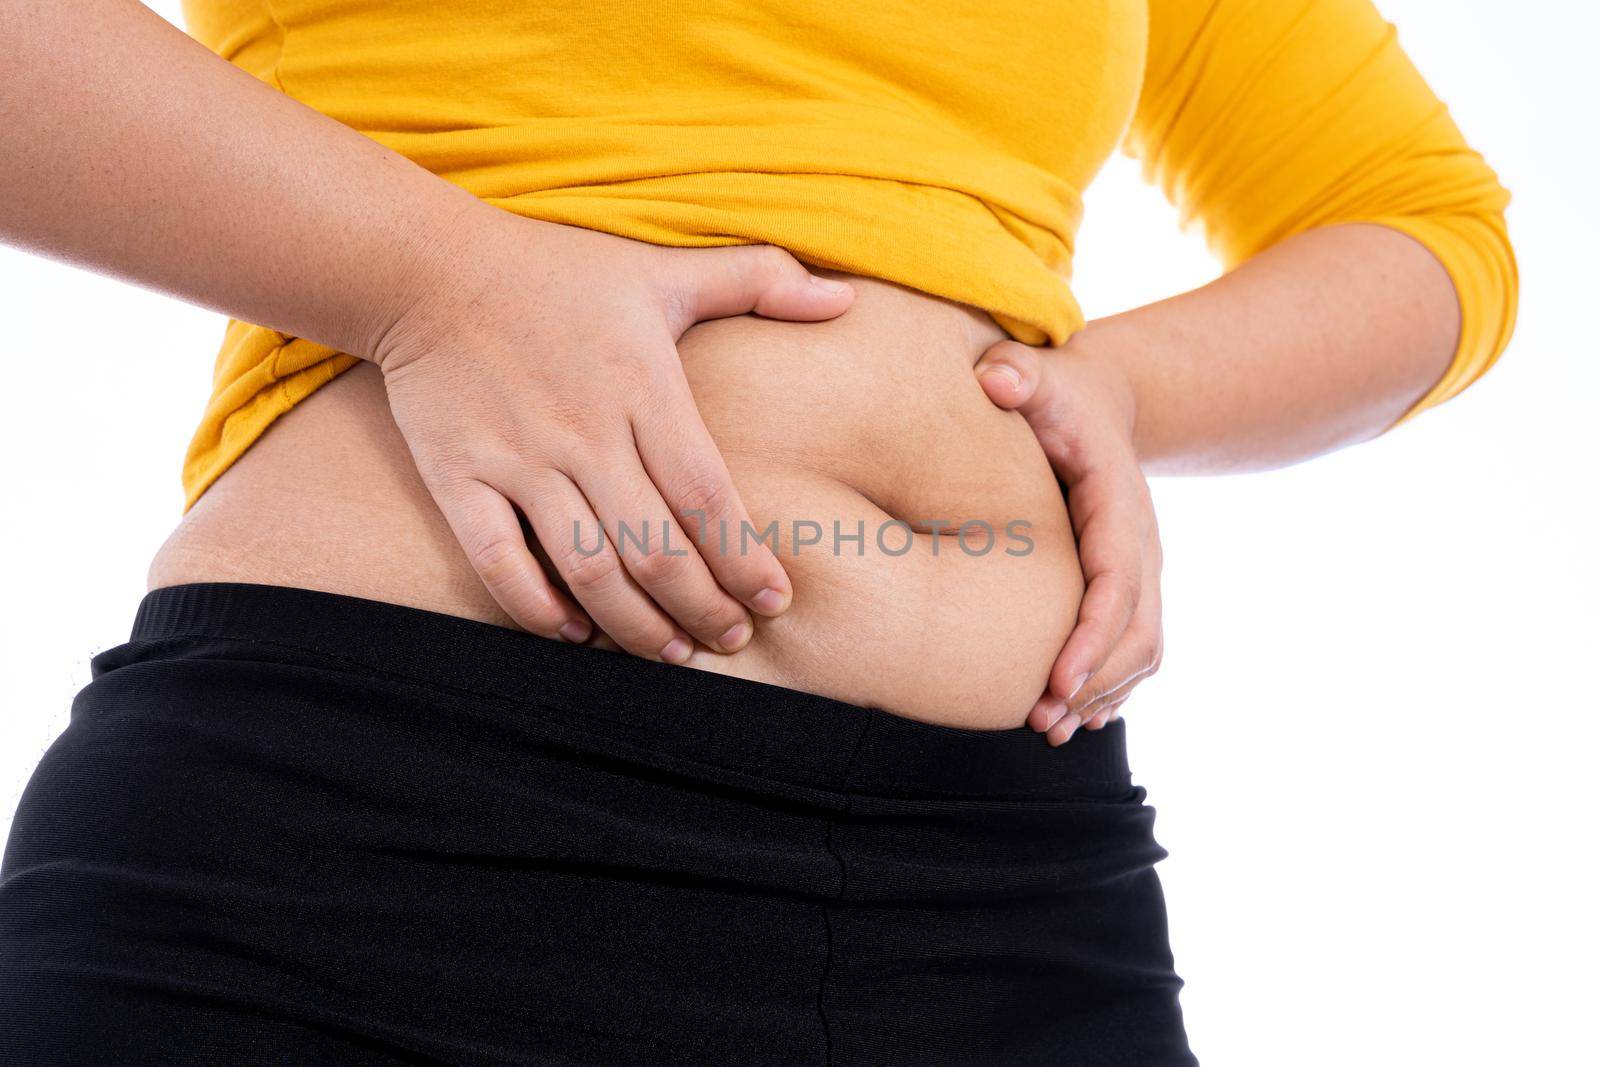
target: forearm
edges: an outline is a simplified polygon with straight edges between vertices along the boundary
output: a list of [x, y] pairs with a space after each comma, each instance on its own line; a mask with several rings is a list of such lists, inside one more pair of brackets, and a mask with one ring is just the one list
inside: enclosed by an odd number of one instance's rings
[[1132, 389], [1135, 443], [1142, 464], [1149, 473], [1223, 473], [1281, 466], [1378, 435], [1394, 423], [1444, 372], [1456, 348], [1460, 312], [1451, 278], [1426, 247], [1388, 227], [1360, 224], [1310, 230], [1273, 246], [1212, 283], [1192, 292], [1090, 323], [1066, 345], [1112, 360], [1126, 370]]
[[0, 239], [355, 355], [366, 356], [418, 286], [417, 271], [463, 211], [494, 209], [377, 143], [283, 95], [221, 59], [133, 0], [0, 0], [0, 211]]

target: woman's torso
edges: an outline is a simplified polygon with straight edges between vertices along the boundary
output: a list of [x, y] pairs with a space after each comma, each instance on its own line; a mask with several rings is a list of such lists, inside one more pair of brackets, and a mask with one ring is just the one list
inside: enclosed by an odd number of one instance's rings
[[[1067, 282], [1084, 189], [1119, 141], [1133, 114], [1144, 70], [1148, 22], [1146, 0], [1065, 0], [1060, 4], [852, 3], [842, 0], [724, 0], [689, 5], [642, 0], [534, 3], [506, 0], [184, 0], [187, 27], [199, 40], [253, 76], [413, 160], [436, 175], [513, 214], [679, 248], [762, 242], [785, 248], [804, 261], [888, 281], [984, 310], [1020, 341], [1062, 343], [1083, 321]], [[350, 359], [310, 340], [235, 321], [222, 341], [209, 402], [184, 463], [185, 495], [193, 502], [283, 412], [322, 385]]]
[[[698, 650], [689, 667], [743, 676], [959, 727], [998, 728], [1022, 723], [1076, 615], [1082, 583], [1061, 491], [1025, 421], [990, 404], [970, 371], [980, 353], [1004, 334], [982, 313], [886, 283], [856, 278], [857, 305], [833, 323], [789, 324], [746, 316], [700, 324], [683, 337], [679, 350], [700, 411], [727, 461], [758, 531], [778, 522], [781, 558], [795, 586], [793, 606], [781, 620], [760, 620], [750, 645], [732, 657]], [[391, 602], [511, 626], [483, 588], [422, 484], [386, 406], [380, 372], [360, 363], [289, 411], [205, 493], [159, 552], [150, 571], [151, 588], [208, 580], [293, 585]], [[965, 536], [931, 532], [967, 524]]]

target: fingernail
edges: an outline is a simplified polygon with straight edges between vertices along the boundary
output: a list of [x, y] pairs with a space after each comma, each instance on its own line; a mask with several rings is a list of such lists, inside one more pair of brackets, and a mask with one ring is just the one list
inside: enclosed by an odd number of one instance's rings
[[846, 283], [821, 277], [814, 274], [810, 276], [812, 284], [830, 293], [837, 294], [847, 291], [849, 287]]
[[764, 588], [752, 598], [752, 606], [762, 614], [770, 617], [778, 615], [785, 609], [785, 597], [777, 590], [770, 588]]
[[689, 659], [692, 652], [692, 642], [682, 637], [676, 637], [661, 650], [661, 659], [670, 664], [681, 665]]
[[736, 652], [744, 646], [751, 634], [751, 627], [747, 622], [741, 621], [724, 633], [718, 641], [719, 648], [725, 652]]
[[1057, 746], [1066, 742], [1076, 732], [1082, 721], [1078, 713], [1073, 712], [1067, 715], [1047, 732], [1047, 741], [1053, 746]]
[[1067, 700], [1071, 700], [1082, 688], [1090, 676], [1086, 671], [1072, 680], [1067, 695]]
[[559, 629], [560, 636], [565, 640], [572, 643], [582, 643], [587, 640], [591, 632], [589, 626], [585, 623], [574, 620], [562, 625]]
[[1004, 364], [998, 364], [990, 367], [981, 372], [981, 377], [1000, 377], [1014, 390], [1020, 388], [1022, 381], [1020, 373], [1014, 368]]
[[1044, 728], [1039, 732], [1045, 732], [1058, 723], [1067, 711], [1066, 701], [1062, 701], [1049, 709], [1046, 715], [1046, 722]]

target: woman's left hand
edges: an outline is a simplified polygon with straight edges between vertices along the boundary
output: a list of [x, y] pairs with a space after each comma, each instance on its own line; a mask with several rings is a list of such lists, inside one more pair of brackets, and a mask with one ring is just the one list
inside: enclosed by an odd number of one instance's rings
[[1158, 669], [1162, 654], [1160, 579], [1162, 556], [1152, 499], [1135, 450], [1136, 401], [1133, 386], [1114, 360], [1095, 353], [1081, 333], [1059, 348], [1033, 348], [1008, 339], [992, 346], [974, 367], [980, 383], [994, 404], [1025, 416], [1064, 487], [1086, 585], [1076, 622], [1050, 673], [1048, 686], [1029, 715], [1028, 724], [1055, 746], [1063, 743], [1081, 726], [1094, 731], [1113, 719], [1135, 685]]

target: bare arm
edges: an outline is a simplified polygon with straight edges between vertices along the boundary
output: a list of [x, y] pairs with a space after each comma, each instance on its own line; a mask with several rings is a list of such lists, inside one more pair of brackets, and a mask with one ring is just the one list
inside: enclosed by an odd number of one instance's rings
[[[595, 554], [578, 553], [574, 529], [669, 528], [674, 545], [693, 544], [678, 519], [699, 510], [708, 529], [749, 518], [695, 407], [674, 343], [696, 320], [750, 312], [803, 321], [834, 317], [851, 303], [849, 286], [814, 278], [789, 255], [774, 248], [668, 249], [510, 215], [236, 69], [133, 0], [0, 0], [0, 240], [123, 278], [382, 366], [392, 410], [428, 488], [486, 586], [513, 620], [544, 637], [586, 640], [593, 620], [629, 653], [675, 662], [687, 660], [696, 640], [717, 651], [735, 651], [753, 634], [749, 611], [773, 617], [787, 609], [793, 587], [765, 545], [747, 553], [621, 553], [608, 541]], [[538, 565], [517, 519], [521, 510], [573, 594], [559, 590]]]
[[987, 352], [977, 371], [992, 400], [1026, 415], [1065, 484], [1088, 584], [1078, 619], [1030, 722], [1059, 744], [1080, 725], [1101, 726], [1161, 659], [1160, 546], [1144, 473], [1222, 473], [1279, 466], [1375, 436], [1412, 414], [1455, 395], [1482, 374], [1506, 346], [1515, 316], [1518, 277], [1503, 214], [1509, 196], [1400, 48], [1396, 31], [1368, 0], [1310, 0], [1284, 5], [1242, 0], [1151, 0], [1146, 75], [1125, 146], [1188, 222], [1196, 222], [1230, 271], [1205, 288], [1091, 323], [1054, 349], [1033, 350], [1008, 342]]
[[1059, 348], [1041, 350], [1006, 341], [989, 350], [975, 370], [993, 401], [1025, 414], [1066, 486], [1085, 571], [1100, 578], [1029, 722], [1059, 745], [1082, 723], [1097, 729], [1114, 717], [1134, 686], [1159, 667], [1162, 654], [1160, 579], [1162, 552], [1144, 473], [1227, 473], [1280, 466], [1379, 435], [1439, 383], [1458, 348], [1461, 312], [1451, 278], [1430, 251], [1404, 233], [1383, 226], [1351, 224], [1309, 230], [1270, 247], [1212, 283], [1191, 292], [1089, 323]]
[[0, 0], [0, 168], [0, 237], [13, 244], [150, 287], [223, 313], [366, 358], [419, 281], [419, 269], [457, 215], [488, 206], [389, 149], [286, 96], [225, 61], [134, 0]]
[[1127, 399], [1138, 457], [1148, 473], [1191, 474], [1225, 473], [1277, 467], [1376, 436], [1394, 424], [1444, 374], [1458, 345], [1460, 314], [1455, 290], [1446, 271], [1428, 250], [1408, 236], [1388, 227], [1356, 224], [1310, 230], [1269, 248], [1201, 289], [1090, 323], [1064, 346], [1064, 353], [1093, 352], [1119, 364], [1133, 393]]

